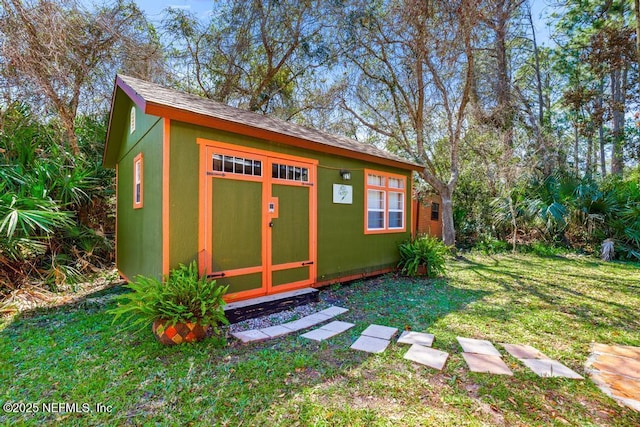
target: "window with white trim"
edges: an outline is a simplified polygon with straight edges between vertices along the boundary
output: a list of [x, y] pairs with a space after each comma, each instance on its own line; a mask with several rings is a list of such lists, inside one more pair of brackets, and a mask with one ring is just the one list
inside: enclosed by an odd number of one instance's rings
[[130, 114], [130, 134], [134, 133], [136, 129], [136, 110], [134, 105], [131, 109]]
[[406, 178], [402, 176], [393, 175], [381, 172], [366, 170], [366, 204], [365, 233], [402, 232], [406, 230], [405, 220]]
[[134, 163], [133, 196], [133, 209], [143, 208], [143, 154], [139, 153], [134, 159]]

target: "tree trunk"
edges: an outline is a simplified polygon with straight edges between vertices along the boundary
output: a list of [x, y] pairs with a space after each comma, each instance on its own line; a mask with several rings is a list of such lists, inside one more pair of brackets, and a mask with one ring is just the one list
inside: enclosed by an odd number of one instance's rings
[[[599, 143], [600, 155], [600, 162], [601, 174], [603, 178], [607, 175], [606, 168], [605, 144], [604, 131], [604, 122], [601, 117], [599, 121], [598, 132]], [[603, 103], [602, 96], [602, 92], [601, 90], [597, 100], [597, 107], [601, 110]]]
[[604, 151], [604, 143], [605, 145], [604, 136], [604, 124], [601, 122], [598, 131], [598, 138], [600, 141], [600, 172], [603, 178], [607, 175], [607, 160]]
[[[637, 61], [639, 65], [640, 63], [640, 0], [635, 0], [634, 3], [635, 7], [636, 23], [636, 51]], [[640, 81], [640, 72], [638, 75], [639, 83]]]
[[623, 171], [623, 157], [624, 135], [624, 103], [622, 87], [622, 72], [618, 69], [613, 69], [611, 73], [612, 112], [613, 123], [612, 136], [612, 157], [611, 174], [622, 175]]
[[580, 175], [579, 174], [579, 133], [577, 123], [574, 123], [574, 138], [575, 136], [573, 152], [574, 151], [573, 155], [574, 159], [574, 171], [576, 176]]
[[442, 225], [443, 241], [446, 246], [451, 247], [455, 246], [455, 230], [453, 217], [452, 198], [453, 189], [449, 186], [445, 186], [440, 193], [442, 201], [442, 215], [441, 213]]
[[509, 197], [509, 207], [512, 220], [512, 226], [513, 230], [512, 237], [512, 252], [515, 253], [516, 251], [517, 225], [517, 221], [516, 212], [513, 202], [513, 198], [510, 194]]
[[590, 135], [587, 138], [587, 153], [586, 157], [585, 176], [589, 177], [592, 176], [592, 170], [593, 148], [593, 137], [594, 136]]

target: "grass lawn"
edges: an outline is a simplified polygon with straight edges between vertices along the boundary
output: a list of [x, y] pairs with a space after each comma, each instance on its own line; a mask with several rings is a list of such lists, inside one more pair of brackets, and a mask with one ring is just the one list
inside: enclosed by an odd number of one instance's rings
[[[448, 263], [448, 279], [432, 281], [387, 277], [322, 290], [323, 306], [334, 304], [351, 309], [337, 319], [356, 323], [356, 327], [321, 344], [293, 335], [253, 345], [241, 345], [231, 339], [225, 348], [213, 338], [196, 345], [164, 347], [154, 341], [150, 331], [128, 332], [113, 326], [105, 310], [114, 304], [110, 296], [122, 290], [109, 290], [76, 305], [32, 312], [15, 320], [0, 331], [0, 401], [37, 404], [39, 413], [13, 414], [0, 411], [0, 424], [131, 425], [149, 424], [172, 425], [437, 425], [640, 425], [640, 413], [620, 407], [591, 382], [538, 377], [496, 345], [515, 374], [511, 377], [471, 373], [466, 367], [455, 337], [464, 336], [500, 342], [530, 344], [581, 374], [593, 341], [640, 346], [640, 268], [638, 264], [604, 263], [588, 258], [544, 258], [531, 255], [468, 256]], [[370, 323], [435, 333], [434, 347], [452, 353], [443, 372], [437, 372], [402, 359], [407, 347], [393, 344], [381, 355], [370, 355], [347, 348]], [[42, 403], [76, 403], [88, 413], [42, 413]], [[110, 412], [95, 412], [98, 403], [112, 407]]]

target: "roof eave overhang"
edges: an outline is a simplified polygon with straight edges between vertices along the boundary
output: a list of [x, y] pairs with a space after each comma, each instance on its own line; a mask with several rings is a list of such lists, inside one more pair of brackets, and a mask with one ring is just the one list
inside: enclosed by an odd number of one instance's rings
[[132, 88], [123, 81], [120, 76], [116, 76], [111, 101], [109, 117], [105, 144], [103, 152], [103, 167], [108, 168], [115, 168], [115, 162], [110, 162], [108, 159], [108, 151], [112, 146], [111, 139], [114, 113], [118, 89], [121, 89], [141, 110], [146, 112], [146, 100], [141, 96]]
[[418, 171], [423, 169], [421, 165], [375, 156], [367, 153], [354, 151], [294, 136], [210, 116], [180, 109], [162, 104], [148, 102], [144, 113], [156, 116], [168, 118], [172, 120], [214, 128], [230, 132], [308, 149], [314, 151], [318, 151], [371, 162], [413, 171]]

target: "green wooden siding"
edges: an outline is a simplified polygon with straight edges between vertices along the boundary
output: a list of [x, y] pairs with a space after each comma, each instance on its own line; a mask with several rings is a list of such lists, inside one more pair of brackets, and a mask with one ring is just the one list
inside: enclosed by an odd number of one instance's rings
[[299, 261], [309, 261], [309, 188], [305, 187], [274, 184], [272, 194], [279, 199], [279, 218], [273, 219], [272, 240], [272, 263], [276, 265]]
[[[126, 130], [118, 157], [118, 193], [117, 216], [117, 265], [119, 270], [131, 280], [138, 274], [160, 277], [162, 273], [162, 205], [162, 119], [144, 115], [138, 110], [136, 130], [133, 134], [129, 134], [128, 114], [126, 118]], [[133, 210], [133, 160], [141, 151], [143, 155], [143, 208]], [[129, 113], [132, 104], [123, 108]]]
[[262, 183], [229, 179], [213, 179], [212, 192], [213, 196], [212, 217], [213, 240], [212, 245], [212, 271], [222, 271], [259, 266], [262, 266], [262, 218], [261, 211]]
[[[317, 281], [333, 280], [342, 276], [371, 272], [383, 268], [395, 266], [398, 260], [397, 244], [410, 237], [410, 227], [403, 233], [395, 233], [364, 235], [364, 168], [407, 176], [407, 185], [411, 180], [411, 172], [406, 170], [285, 145], [179, 122], [171, 122], [170, 209], [170, 268], [197, 258], [198, 249], [199, 147], [196, 143], [196, 138], [201, 138], [318, 160], [317, 179]], [[333, 183], [343, 183], [353, 186], [353, 205], [332, 204]], [[405, 214], [405, 224], [410, 224], [410, 192], [407, 187]], [[352, 170], [352, 181], [342, 181], [339, 172], [340, 168]]]

